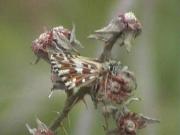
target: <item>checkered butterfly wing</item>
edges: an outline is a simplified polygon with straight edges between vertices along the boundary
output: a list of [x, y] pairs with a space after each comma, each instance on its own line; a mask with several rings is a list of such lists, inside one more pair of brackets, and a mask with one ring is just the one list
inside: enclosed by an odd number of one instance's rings
[[102, 68], [102, 64], [89, 59], [84, 57], [71, 55], [68, 55], [60, 53], [55, 53], [50, 55], [51, 68], [52, 74], [54, 74], [57, 76], [59, 83], [63, 84], [65, 89], [68, 90], [75, 88], [79, 88], [80, 87], [89, 85], [91, 83], [96, 80], [99, 76]]

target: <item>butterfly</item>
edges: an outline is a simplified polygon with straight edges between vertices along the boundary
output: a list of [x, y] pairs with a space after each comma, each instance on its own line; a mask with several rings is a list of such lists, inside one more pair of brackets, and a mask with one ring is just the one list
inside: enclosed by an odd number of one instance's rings
[[[50, 55], [50, 59], [52, 76], [52, 80], [54, 83], [53, 89], [60, 88], [64, 88], [66, 90], [70, 90], [74, 88], [78, 88], [81, 87], [86, 86], [94, 81], [100, 77], [104, 70], [102, 64], [92, 60], [89, 60], [88, 58], [76, 55], [70, 55], [59, 53], [54, 53]], [[61, 84], [61, 86], [59, 87], [58, 88], [56, 84]]]
[[136, 89], [136, 81], [133, 73], [128, 70], [127, 66], [123, 66], [120, 62], [112, 61], [102, 63], [97, 60], [96, 60], [89, 58], [76, 55], [72, 55], [59, 53], [53, 53], [48, 57], [50, 57], [51, 69], [53, 86], [52, 90], [56, 89], [71, 90], [78, 88], [89, 86], [95, 86], [96, 84], [96, 90], [93, 91], [98, 91], [99, 95], [107, 97], [118, 102], [121, 102], [122, 100], [126, 100], [130, 95], [133, 89]]

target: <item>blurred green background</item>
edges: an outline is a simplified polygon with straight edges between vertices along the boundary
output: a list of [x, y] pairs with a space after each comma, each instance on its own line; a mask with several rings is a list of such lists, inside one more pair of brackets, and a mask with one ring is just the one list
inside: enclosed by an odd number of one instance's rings
[[[29, 123], [32, 127], [36, 126], [35, 122], [36, 116], [45, 123], [50, 124], [57, 114], [56, 112], [61, 111], [64, 100], [64, 93], [59, 91], [53, 94], [52, 98], [48, 99], [48, 95], [51, 87], [50, 74], [50, 68], [48, 64], [43, 61], [36, 65], [29, 64], [36, 58], [31, 50], [31, 42], [43, 32], [44, 27], [49, 28], [60, 25], [63, 25], [68, 28], [72, 29], [72, 23], [75, 23], [77, 29], [76, 33], [78, 38], [86, 48], [81, 50], [81, 55], [95, 57], [101, 52], [102, 47], [100, 42], [92, 41], [86, 38], [93, 30], [97, 29], [106, 24], [115, 16], [120, 12], [133, 11], [143, 24], [143, 31], [140, 37], [136, 40], [131, 53], [127, 53], [124, 48], [114, 47], [113, 54], [116, 59], [120, 59], [124, 64], [129, 66], [130, 70], [134, 71], [137, 77], [138, 87], [136, 92], [136, 96], [141, 97], [142, 101], [131, 106], [132, 110], [139, 112], [151, 117], [157, 118], [162, 122], [159, 124], [151, 125], [139, 132], [140, 135], [179, 135], [180, 133], [180, 50], [180, 0], [88, 0], [0, 0], [0, 94], [0, 135], [29, 135], [24, 123]], [[66, 128], [69, 135], [104, 135], [102, 126], [103, 119], [99, 112], [94, 110], [92, 103], [87, 96], [88, 105], [88, 109], [81, 103], [74, 108], [70, 115], [70, 127], [65, 123]], [[58, 132], [63, 135], [62, 131]]]

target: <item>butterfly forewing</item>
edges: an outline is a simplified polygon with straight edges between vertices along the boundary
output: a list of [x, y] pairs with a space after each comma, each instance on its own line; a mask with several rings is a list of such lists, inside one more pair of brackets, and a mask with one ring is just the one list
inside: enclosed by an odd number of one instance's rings
[[60, 79], [67, 89], [72, 89], [76, 87], [81, 87], [89, 84], [98, 78], [100, 74], [102, 67], [103, 66], [99, 63], [84, 57], [79, 56], [69, 55], [59, 53], [55, 53], [50, 55], [51, 65], [52, 72], [55, 74], [57, 74], [58, 78]]

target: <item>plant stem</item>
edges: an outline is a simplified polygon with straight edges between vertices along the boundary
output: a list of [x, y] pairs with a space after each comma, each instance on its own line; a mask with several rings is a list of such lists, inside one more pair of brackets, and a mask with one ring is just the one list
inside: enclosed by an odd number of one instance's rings
[[62, 111], [52, 123], [49, 127], [52, 131], [55, 131], [58, 127], [59, 129], [59, 127], [63, 121], [68, 115], [68, 114], [74, 106], [79, 101], [84, 98], [84, 97], [86, 94], [90, 94], [90, 90], [87, 86], [86, 88], [82, 88], [77, 92], [73, 94], [70, 96], [68, 96], [65, 102], [65, 104]]
[[99, 58], [99, 59], [101, 62], [108, 61], [111, 57], [111, 51], [113, 47], [113, 46], [121, 35], [123, 33], [119, 33], [115, 35], [114, 35], [110, 41], [105, 43], [105, 45], [102, 53]]

